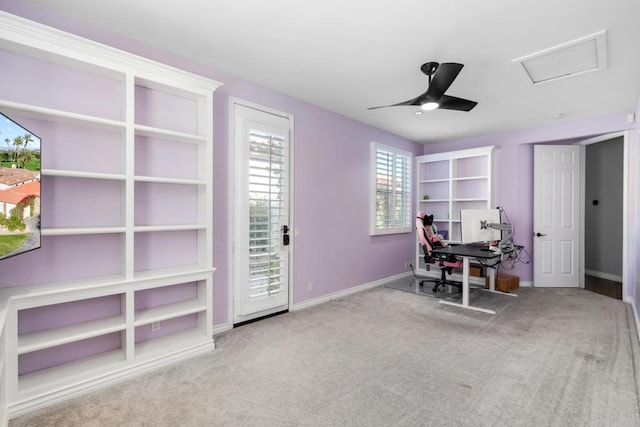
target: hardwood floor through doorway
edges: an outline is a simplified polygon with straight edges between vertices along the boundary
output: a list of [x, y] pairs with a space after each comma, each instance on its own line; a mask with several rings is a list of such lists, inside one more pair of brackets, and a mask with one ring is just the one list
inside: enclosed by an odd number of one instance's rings
[[622, 283], [620, 282], [604, 279], [589, 275], [585, 275], [585, 290], [594, 292], [620, 300], [622, 300]]

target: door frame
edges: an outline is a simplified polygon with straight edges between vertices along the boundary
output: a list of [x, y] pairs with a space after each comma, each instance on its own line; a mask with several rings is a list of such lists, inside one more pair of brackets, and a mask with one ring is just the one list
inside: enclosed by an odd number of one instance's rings
[[[234, 170], [235, 158], [234, 140], [235, 140], [234, 106], [239, 105], [289, 119], [289, 184], [289, 229], [294, 231], [294, 176], [294, 134], [294, 116], [290, 114], [246, 100], [230, 96], [228, 103], [228, 163], [227, 208], [228, 213], [227, 246], [228, 262], [227, 291], [228, 295], [227, 304], [227, 321], [228, 329], [234, 329], [234, 301], [235, 289], [234, 285], [235, 269], [235, 256], [234, 243], [236, 230], [234, 193], [235, 189], [235, 174]], [[289, 277], [288, 284], [288, 308], [291, 312], [293, 305], [293, 281], [295, 236], [292, 231], [292, 236], [289, 246], [289, 259], [287, 273]]]
[[[628, 236], [628, 200], [629, 196], [628, 192], [629, 186], [629, 131], [619, 131], [600, 135], [578, 142], [581, 147], [581, 163], [580, 168], [581, 172], [580, 205], [580, 236], [581, 242], [584, 242], [585, 231], [585, 218], [584, 205], [586, 198], [586, 161], [585, 163], [586, 146], [620, 137], [623, 137], [623, 168], [622, 189], [623, 195], [622, 218], [622, 232], [623, 238], [622, 243], [622, 296], [624, 301], [628, 294], [629, 280], [629, 270], [628, 247], [629, 243]], [[585, 256], [584, 243], [580, 247], [579, 261], [580, 275], [580, 288], [584, 288]]]

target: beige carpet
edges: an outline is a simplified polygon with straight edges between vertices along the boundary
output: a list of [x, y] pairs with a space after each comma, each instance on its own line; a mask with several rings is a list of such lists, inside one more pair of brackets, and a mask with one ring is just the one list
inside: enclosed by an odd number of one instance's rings
[[11, 426], [603, 426], [640, 426], [638, 391], [638, 360], [640, 354], [631, 307], [623, 302], [578, 289], [518, 289], [519, 298], [473, 291], [471, 301], [498, 309], [497, 316], [440, 305], [437, 299], [381, 287], [303, 310], [239, 327], [216, 338], [215, 352], [10, 421]]

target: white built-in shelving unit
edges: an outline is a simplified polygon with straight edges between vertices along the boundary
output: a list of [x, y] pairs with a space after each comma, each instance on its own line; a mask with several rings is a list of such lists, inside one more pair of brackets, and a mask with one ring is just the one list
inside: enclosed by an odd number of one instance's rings
[[212, 183], [213, 93], [220, 83], [102, 45], [0, 11], [0, 61], [3, 70], [0, 85], [0, 110], [42, 138], [42, 251], [51, 264], [33, 273], [31, 281], [2, 291], [4, 321], [0, 336], [0, 401], [5, 414], [16, 415], [102, 385], [144, 369], [213, 349], [212, 326]]
[[[493, 154], [495, 150], [495, 146], [484, 147], [425, 155], [416, 157], [417, 173], [417, 183], [416, 187], [417, 203], [417, 210], [434, 216], [434, 222], [440, 234], [446, 234], [446, 241], [461, 242], [460, 210], [465, 209], [489, 209], [493, 207]], [[416, 254], [416, 264], [422, 272], [425, 268], [422, 251], [418, 243]]]

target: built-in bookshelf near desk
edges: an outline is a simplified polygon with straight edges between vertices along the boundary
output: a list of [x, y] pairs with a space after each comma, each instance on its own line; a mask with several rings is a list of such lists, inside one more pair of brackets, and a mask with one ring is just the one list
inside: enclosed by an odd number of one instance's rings
[[213, 94], [220, 83], [105, 46], [0, 11], [0, 61], [4, 70], [0, 85], [0, 110], [42, 138], [42, 248], [28, 256], [44, 261], [21, 282], [21, 277], [0, 292], [2, 300], [0, 342], [0, 404], [5, 417], [23, 413], [164, 363], [214, 349], [212, 334], [212, 232]]
[[[447, 241], [460, 242], [461, 238], [460, 209], [489, 209], [494, 207], [493, 194], [493, 154], [495, 150], [495, 146], [482, 147], [420, 156], [416, 157], [417, 173], [416, 193], [417, 197], [417, 210], [434, 216], [434, 223], [439, 231], [447, 231]], [[416, 264], [420, 273], [426, 271], [421, 247], [417, 243]]]

